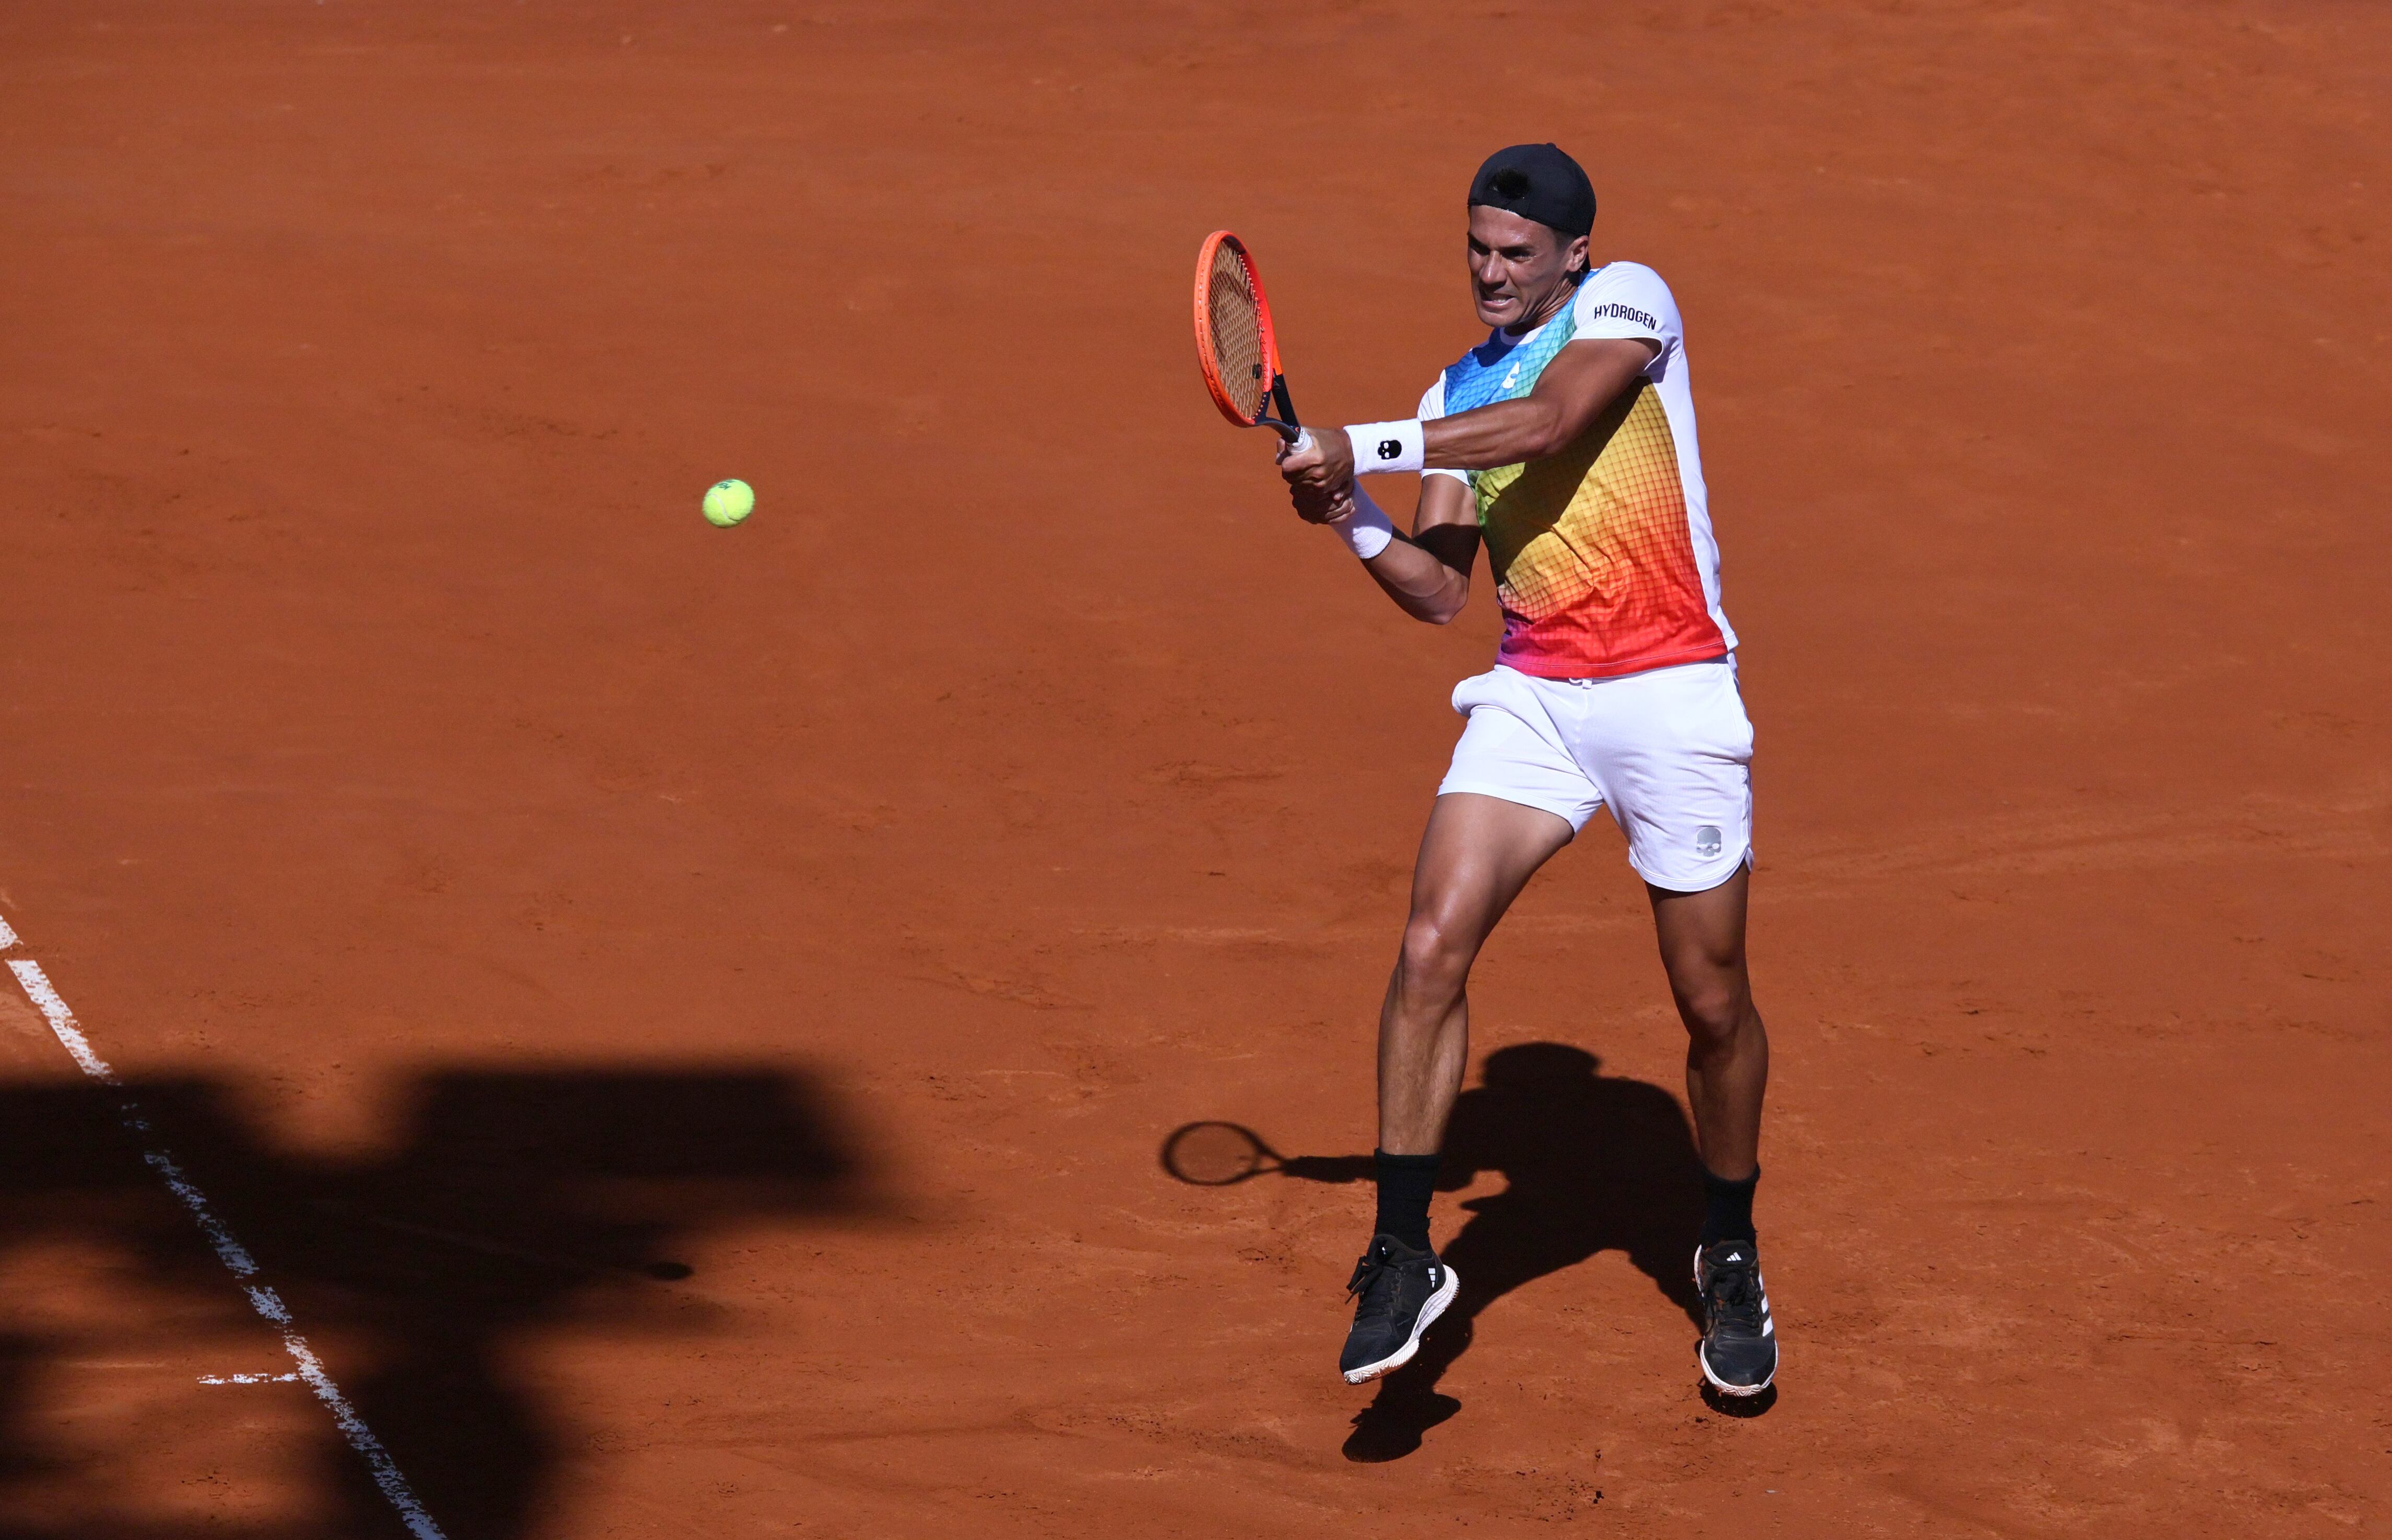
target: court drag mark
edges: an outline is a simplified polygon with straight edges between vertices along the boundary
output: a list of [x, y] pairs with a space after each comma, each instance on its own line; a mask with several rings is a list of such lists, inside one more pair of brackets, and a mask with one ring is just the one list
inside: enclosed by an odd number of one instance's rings
[[[255, 1280], [259, 1266], [156, 1137], [152, 1128], [110, 1066], [96, 1053], [63, 999], [33, 959], [11, 959], [7, 966], [68, 1053], [85, 1075], [109, 1090], [120, 1123], [138, 1144], [144, 1160], [193, 1219], [214, 1253], [239, 1283], [255, 1312], [279, 1333], [296, 1374], [271, 1377], [302, 1380], [329, 1410], [344, 1439], [368, 1466], [375, 1483], [416, 1540], [447, 1540], [379, 1438], [370, 1429], [295, 1326], [289, 1311], [273, 1289]], [[0, 951], [16, 947], [20, 938], [0, 920]], [[253, 1377], [232, 1377], [228, 1383], [252, 1383]]]

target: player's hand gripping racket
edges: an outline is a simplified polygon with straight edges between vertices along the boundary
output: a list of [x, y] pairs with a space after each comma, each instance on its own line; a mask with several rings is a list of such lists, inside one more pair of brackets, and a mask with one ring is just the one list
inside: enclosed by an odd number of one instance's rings
[[[1261, 281], [1250, 253], [1236, 234], [1223, 229], [1209, 236], [1201, 247], [1194, 282], [1194, 325], [1200, 365], [1210, 393], [1224, 415], [1239, 426], [1270, 426], [1291, 444], [1300, 446], [1307, 439], [1293, 410], [1280, 358], [1274, 326]], [[1275, 405], [1277, 417], [1266, 414]]]

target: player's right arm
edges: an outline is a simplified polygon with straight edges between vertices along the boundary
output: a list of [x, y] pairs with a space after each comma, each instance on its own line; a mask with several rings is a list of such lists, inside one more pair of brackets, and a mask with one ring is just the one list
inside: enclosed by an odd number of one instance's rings
[[[1394, 602], [1414, 619], [1436, 624], [1447, 624], [1461, 612], [1466, 602], [1480, 536], [1474, 496], [1468, 482], [1454, 476], [1424, 475], [1410, 537], [1397, 533], [1377, 554], [1363, 560], [1366, 570]], [[1300, 481], [1290, 484], [1291, 498], [1298, 516], [1312, 523], [1334, 523], [1354, 515], [1356, 485], [1350, 477], [1333, 493]]]
[[[1416, 620], [1441, 625], [1455, 620], [1465, 606], [1480, 536], [1474, 491], [1466, 474], [1451, 471], [1432, 471], [1422, 475], [1418, 503], [1410, 538], [1392, 531], [1392, 521], [1381, 519], [1393, 537], [1362, 562], [1373, 580], [1400, 608]], [[1299, 477], [1289, 482], [1291, 499], [1299, 516], [1310, 522], [1329, 524], [1352, 536], [1341, 521], [1355, 516], [1358, 482], [1350, 467], [1341, 478], [1326, 483]], [[1418, 411], [1423, 420], [1444, 416], [1444, 380], [1441, 373], [1421, 398]], [[1283, 445], [1278, 456], [1283, 466], [1294, 450]]]

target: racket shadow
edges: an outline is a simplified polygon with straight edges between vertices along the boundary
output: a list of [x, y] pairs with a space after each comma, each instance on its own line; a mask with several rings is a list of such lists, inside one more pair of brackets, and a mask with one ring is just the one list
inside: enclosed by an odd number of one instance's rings
[[1201, 1120], [1182, 1125], [1165, 1137], [1159, 1151], [1159, 1164], [1174, 1180], [1194, 1186], [1229, 1186], [1269, 1174], [1329, 1183], [1346, 1183], [1369, 1180], [1375, 1174], [1372, 1156], [1282, 1156], [1252, 1129], [1241, 1124], [1217, 1120]]
[[[1699, 1163], [1689, 1125], [1672, 1091], [1638, 1079], [1603, 1075], [1597, 1056], [1567, 1044], [1534, 1042], [1498, 1049], [1481, 1064], [1480, 1081], [1457, 1098], [1443, 1154], [1439, 1191], [1457, 1192], [1489, 1171], [1506, 1179], [1503, 1190], [1462, 1205], [1468, 1218], [1455, 1233], [1450, 1208], [1436, 1216], [1441, 1255], [1462, 1280], [1457, 1300], [1425, 1337], [1414, 1361], [1379, 1381], [1375, 1398], [1356, 1418], [1343, 1452], [1349, 1460], [1373, 1464], [1401, 1458], [1420, 1449], [1425, 1432], [1459, 1413], [1462, 1403], [1437, 1388], [1448, 1371], [1474, 1344], [1478, 1319], [1500, 1299], [1526, 1285], [1608, 1251], [1620, 1251], [1699, 1332], [1701, 1309], [1691, 1280], [1691, 1262], [1702, 1208]], [[1234, 1180], [1265, 1174], [1343, 1183], [1371, 1177], [1371, 1156], [1279, 1158], [1255, 1136], [1254, 1168]], [[1182, 1129], [1183, 1148], [1198, 1148], [1198, 1137]]]

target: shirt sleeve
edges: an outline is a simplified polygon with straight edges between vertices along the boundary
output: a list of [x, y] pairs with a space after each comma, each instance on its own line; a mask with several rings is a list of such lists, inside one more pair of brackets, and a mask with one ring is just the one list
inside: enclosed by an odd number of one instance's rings
[[[1421, 399], [1417, 415], [1424, 422], [1445, 416], [1444, 391], [1444, 376], [1441, 372]], [[1447, 476], [1469, 484], [1471, 473], [1456, 469], [1428, 468], [1421, 472], [1424, 476]]]
[[1574, 339], [1627, 338], [1649, 340], [1658, 346], [1657, 362], [1683, 342], [1678, 311], [1669, 287], [1654, 270], [1640, 264], [1618, 262], [1606, 265], [1582, 284], [1573, 301]]

